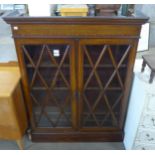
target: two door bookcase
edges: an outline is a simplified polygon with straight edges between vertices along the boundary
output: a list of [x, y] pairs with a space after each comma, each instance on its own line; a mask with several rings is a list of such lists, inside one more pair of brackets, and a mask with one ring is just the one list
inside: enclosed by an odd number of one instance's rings
[[127, 108], [128, 98], [132, 82], [133, 68], [138, 41], [142, 24], [146, 22], [148, 18], [136, 17], [117, 17], [113, 18], [107, 17], [82, 17], [77, 18], [69, 17], [51, 17], [47, 18], [17, 17], [6, 17], [5, 21], [11, 25], [21, 71], [22, 77], [23, 90], [27, 107], [30, 124], [31, 136], [33, 141], [122, 141], [124, 133], [123, 129]]

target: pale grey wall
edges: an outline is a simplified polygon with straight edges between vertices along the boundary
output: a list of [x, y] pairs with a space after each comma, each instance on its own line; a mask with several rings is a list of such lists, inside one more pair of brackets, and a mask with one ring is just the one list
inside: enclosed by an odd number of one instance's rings
[[0, 19], [0, 62], [16, 61], [17, 59], [15, 48], [13, 39], [12, 38], [11, 30], [10, 25], [6, 24], [2, 19], [1, 17]]
[[139, 11], [141, 12], [150, 18], [149, 23], [150, 21], [150, 34], [149, 47], [155, 47], [155, 4], [144, 4], [146, 5], [142, 4], [139, 4], [135, 5], [135, 9], [137, 13]]

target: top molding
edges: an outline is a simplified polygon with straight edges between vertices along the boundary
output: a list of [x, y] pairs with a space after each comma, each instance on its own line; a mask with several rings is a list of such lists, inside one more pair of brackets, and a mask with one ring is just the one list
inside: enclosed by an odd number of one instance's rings
[[28, 17], [22, 16], [24, 17], [7, 17], [3, 18], [7, 23], [12, 25], [17, 24], [63, 24], [67, 25], [78, 24], [82, 25], [80, 24], [88, 25], [86, 24], [93, 25], [103, 24], [112, 25], [141, 25], [145, 23], [149, 20], [149, 18], [144, 16], [132, 16], [128, 17], [122, 16], [106, 17], [101, 16], [91, 17], [62, 17], [58, 16], [52, 17]]

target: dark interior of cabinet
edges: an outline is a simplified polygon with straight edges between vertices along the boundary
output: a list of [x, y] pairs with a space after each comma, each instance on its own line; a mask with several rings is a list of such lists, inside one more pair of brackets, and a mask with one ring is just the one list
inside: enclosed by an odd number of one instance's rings
[[107, 127], [116, 127], [118, 126], [121, 102], [122, 97], [124, 92], [124, 86], [128, 61], [128, 57], [129, 45], [86, 45], [83, 49], [84, 61], [84, 66], [83, 89], [83, 104], [81, 107], [83, 115], [81, 117], [81, 123], [83, 127], [100, 127], [98, 128]]
[[[52, 128], [67, 127], [72, 127], [72, 122], [71, 118], [72, 114], [71, 107], [72, 100], [71, 95], [71, 68], [70, 59], [71, 49], [70, 45], [64, 44], [56, 44], [58, 45], [49, 44], [45, 45], [42, 44], [38, 45], [24, 45], [22, 48], [24, 54], [24, 58], [26, 67], [31, 98], [33, 103], [33, 110], [35, 121], [37, 127], [48, 127]], [[124, 92], [124, 84], [126, 76], [127, 67], [128, 63], [128, 53], [129, 45], [84, 45], [82, 51], [84, 61], [83, 62], [83, 82], [82, 102], [80, 107], [81, 123], [80, 121], [82, 127], [115, 127], [118, 125], [121, 102], [122, 97]], [[112, 79], [111, 76], [115, 71], [115, 74]], [[59, 53], [54, 53], [56, 49]]]
[[[23, 47], [25, 62], [27, 70], [28, 80], [31, 97], [33, 104], [33, 111], [36, 124], [37, 127], [72, 127], [71, 118], [71, 103], [70, 80], [70, 49], [69, 45], [25, 45]], [[54, 50], [56, 51], [54, 54]]]

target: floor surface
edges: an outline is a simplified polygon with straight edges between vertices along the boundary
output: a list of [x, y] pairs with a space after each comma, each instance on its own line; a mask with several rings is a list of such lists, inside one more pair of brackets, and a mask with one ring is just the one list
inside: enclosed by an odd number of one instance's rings
[[[122, 142], [90, 142], [81, 142], [75, 143], [77, 142], [70, 142], [72, 143], [64, 142], [66, 143], [59, 142], [53, 143], [55, 142], [49, 143], [33, 143], [29, 140], [27, 136], [25, 136], [23, 142], [24, 140], [24, 149], [27, 150], [124, 150], [124, 146]], [[15, 141], [10, 141], [0, 140], [0, 150], [17, 150], [19, 149]]]

